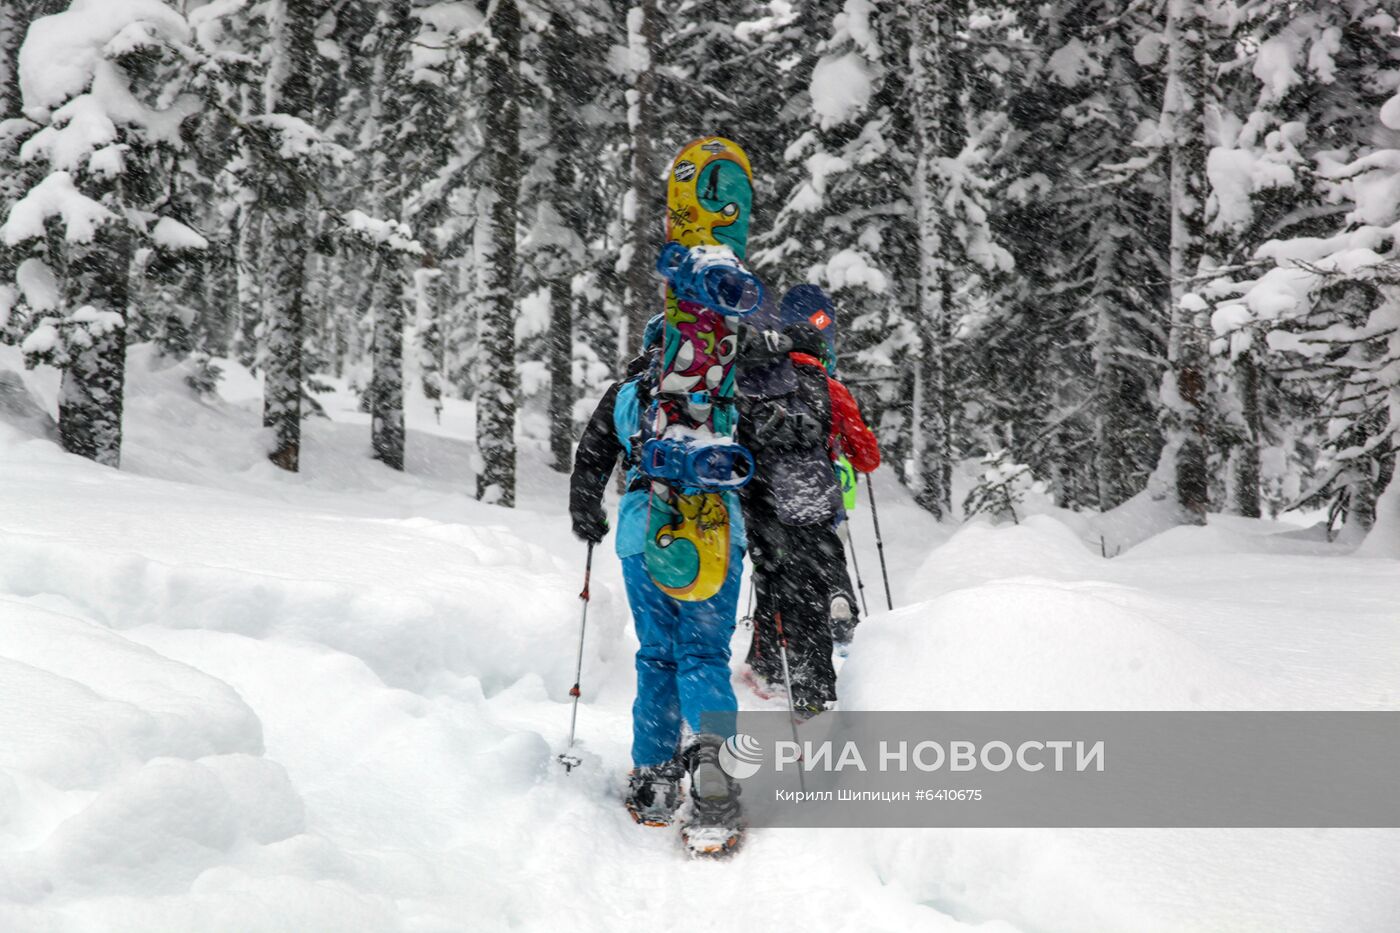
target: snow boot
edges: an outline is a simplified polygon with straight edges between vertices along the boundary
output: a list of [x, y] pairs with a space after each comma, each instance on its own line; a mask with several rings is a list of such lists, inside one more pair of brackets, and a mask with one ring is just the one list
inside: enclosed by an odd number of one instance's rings
[[736, 849], [742, 840], [743, 824], [739, 801], [740, 787], [721, 767], [719, 754], [724, 741], [717, 735], [706, 733], [695, 736], [686, 753], [690, 777], [691, 813], [682, 828], [682, 839], [690, 853], [695, 856], [718, 857], [728, 855]]
[[627, 793], [624, 803], [635, 822], [645, 826], [662, 827], [671, 825], [675, 812], [681, 803], [682, 791], [680, 782], [684, 772], [683, 764], [676, 758], [656, 766], [634, 768], [630, 773]]
[[853, 637], [854, 631], [858, 621], [848, 598], [842, 594], [838, 594], [831, 601], [829, 612], [832, 627], [833, 641], [837, 648], [839, 653], [844, 656]]

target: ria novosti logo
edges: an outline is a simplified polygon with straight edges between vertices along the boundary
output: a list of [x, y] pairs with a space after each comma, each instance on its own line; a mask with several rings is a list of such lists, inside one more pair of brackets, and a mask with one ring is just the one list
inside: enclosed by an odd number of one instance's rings
[[741, 780], [751, 777], [760, 770], [763, 758], [763, 752], [761, 744], [754, 736], [744, 733], [737, 733], [727, 738], [719, 753], [719, 762], [722, 769], [733, 778]]

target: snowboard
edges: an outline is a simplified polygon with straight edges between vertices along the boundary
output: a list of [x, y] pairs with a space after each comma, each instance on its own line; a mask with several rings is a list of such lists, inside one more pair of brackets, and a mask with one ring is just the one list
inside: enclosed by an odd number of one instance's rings
[[[664, 303], [665, 326], [655, 400], [650, 415], [651, 444], [642, 469], [651, 477], [644, 565], [656, 586], [673, 599], [700, 603], [718, 594], [730, 572], [732, 526], [724, 492], [682, 479], [688, 471], [708, 469], [709, 480], [747, 460], [751, 471], [752, 458], [732, 441], [738, 423], [735, 404], [737, 337], [730, 319], [747, 312], [736, 307], [721, 309], [694, 299], [711, 282], [722, 283], [714, 290], [742, 305], [727, 286], [753, 277], [741, 267], [746, 254], [753, 193], [752, 171], [747, 155], [735, 142], [710, 136], [685, 145], [670, 167], [667, 190], [666, 242], [657, 268], [667, 280]], [[699, 292], [681, 287], [682, 282], [694, 284]]]
[[[837, 378], [838, 373], [836, 348], [837, 320], [834, 304], [819, 286], [805, 284], [793, 287], [782, 298], [779, 315], [779, 326], [783, 328], [802, 321], [810, 324], [822, 334], [827, 346], [822, 361], [830, 377]], [[858, 488], [856, 472], [844, 455], [838, 455], [833, 467], [841, 490], [844, 510], [848, 515], [856, 509]]]

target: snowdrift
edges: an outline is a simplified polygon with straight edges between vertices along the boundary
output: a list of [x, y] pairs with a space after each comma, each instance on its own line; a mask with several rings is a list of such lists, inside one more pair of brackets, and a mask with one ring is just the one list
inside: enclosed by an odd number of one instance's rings
[[[714, 929], [717, 923], [778, 931], [1381, 930], [1400, 913], [1400, 846], [1391, 832], [1057, 831], [754, 831], [738, 861], [722, 865], [685, 861], [673, 834], [635, 828], [618, 800], [629, 753], [633, 645], [616, 561], [604, 546], [595, 562], [579, 724], [584, 767], [566, 777], [552, 761], [567, 732], [582, 552], [567, 532], [562, 478], [546, 469], [540, 444], [524, 436], [520, 509], [508, 512], [472, 501], [472, 409], [451, 399], [439, 424], [425, 405], [410, 408], [409, 471], [395, 474], [369, 459], [365, 418], [347, 384], [322, 399], [331, 419], [308, 421], [303, 474], [287, 477], [264, 462], [255, 378], [230, 363], [221, 398], [194, 395], [181, 370], [141, 345], [132, 349], [124, 471], [112, 471], [60, 453], [40, 420], [0, 424], [0, 930], [32, 931], [537, 930]], [[1086, 518], [1040, 513], [1015, 526], [938, 527], [883, 472], [875, 476], [897, 611], [886, 613], [865, 495], [852, 527], [871, 608], [840, 677], [848, 708], [1047, 709], [1396, 708], [1400, 663], [1394, 606], [1400, 563], [1343, 557], [1263, 523], [1175, 530], [1104, 560]], [[52, 413], [57, 383], [42, 370], [22, 374], [25, 392]]]

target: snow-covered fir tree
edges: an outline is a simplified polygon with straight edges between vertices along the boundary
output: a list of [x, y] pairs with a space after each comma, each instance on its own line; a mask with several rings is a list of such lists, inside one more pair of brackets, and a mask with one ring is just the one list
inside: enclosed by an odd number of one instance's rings
[[30, 364], [47, 363], [64, 371], [58, 419], [64, 449], [115, 467], [120, 461], [127, 333], [133, 324], [132, 277], [139, 249], [148, 256], [204, 249], [208, 241], [185, 222], [173, 172], [185, 143], [181, 130], [204, 106], [208, 82], [215, 71], [196, 46], [188, 20], [158, 0], [144, 0], [112, 6], [93, 0], [78, 0], [66, 10], [31, 22], [17, 63], [26, 126], [8, 130], [15, 136], [31, 131], [18, 151], [18, 161], [40, 167], [11, 206], [1, 234], [8, 249], [23, 248], [27, 256], [13, 267], [26, 331], [22, 345]]
[[[1387, 256], [1349, 272], [1312, 246], [1370, 227], [1394, 131], [1381, 115], [1395, 84], [1397, 10], [1373, 0], [1153, 0], [911, 4], [882, 0], [560, 0], [531, 4], [450, 0], [218, 2], [17, 0], [0, 11], [0, 199], [9, 244], [0, 248], [0, 340], [28, 348], [30, 363], [65, 368], [64, 417], [71, 446], [116, 463], [124, 346], [152, 343], [207, 393], [227, 358], [261, 376], [273, 462], [298, 468], [301, 424], [329, 379], [359, 391], [370, 425], [369, 455], [401, 468], [417, 394], [435, 419], [455, 397], [476, 403], [482, 498], [511, 503], [516, 439], [547, 444], [553, 467], [567, 470], [577, 429], [655, 311], [665, 162], [681, 143], [710, 132], [730, 136], [749, 149], [757, 177], [752, 261], [774, 293], [811, 281], [832, 294], [840, 322], [839, 366], [882, 438], [886, 460], [927, 509], [952, 520], [976, 458], [1004, 450], [1066, 508], [1112, 509], [1143, 494], [1178, 505], [1186, 522], [1220, 508], [1248, 516], [1322, 502], [1357, 536], [1375, 521], [1395, 457], [1385, 441]], [[43, 24], [60, 15], [76, 68], [37, 69], [64, 91], [28, 102], [22, 63], [55, 57]], [[1283, 312], [1259, 304], [1281, 276], [1309, 273], [1311, 285]], [[85, 138], [101, 103], [112, 126]]]

